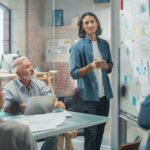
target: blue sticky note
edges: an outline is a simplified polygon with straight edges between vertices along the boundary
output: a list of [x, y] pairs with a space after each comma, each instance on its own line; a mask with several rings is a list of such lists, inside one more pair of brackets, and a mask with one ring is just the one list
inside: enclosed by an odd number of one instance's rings
[[133, 96], [132, 99], [132, 104], [135, 105], [136, 105], [137, 101], [135, 96]]
[[127, 85], [128, 83], [128, 76], [126, 74], [124, 77], [124, 84]]

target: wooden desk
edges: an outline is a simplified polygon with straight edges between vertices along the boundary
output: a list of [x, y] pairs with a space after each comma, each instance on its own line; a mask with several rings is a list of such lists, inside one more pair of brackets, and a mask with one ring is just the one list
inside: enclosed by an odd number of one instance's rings
[[0, 72], [0, 73], [0, 88], [2, 84], [3, 79], [4, 80], [8, 80], [9, 81], [15, 78], [16, 76], [17, 75], [8, 73]]
[[0, 71], [0, 79], [8, 79], [16, 77], [16, 75], [15, 74], [7, 73], [1, 73]]

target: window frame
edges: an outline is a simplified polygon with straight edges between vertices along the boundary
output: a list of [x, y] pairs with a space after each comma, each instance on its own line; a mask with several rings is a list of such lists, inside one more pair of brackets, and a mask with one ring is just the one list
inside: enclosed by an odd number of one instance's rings
[[9, 23], [8, 28], [9, 32], [8, 30], [9, 34], [8, 37], [9, 35], [8, 40], [8, 46], [9, 50], [8, 51], [4, 51], [4, 54], [8, 54], [11, 53], [12, 50], [11, 47], [12, 49], [11, 44], [11, 10], [7, 7], [1, 3], [0, 2], [0, 7], [3, 7], [7, 12], [8, 10], [8, 25]]

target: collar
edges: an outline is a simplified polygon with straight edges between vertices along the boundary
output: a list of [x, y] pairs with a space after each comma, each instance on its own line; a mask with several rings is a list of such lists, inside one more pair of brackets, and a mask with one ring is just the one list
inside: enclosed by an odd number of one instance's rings
[[[90, 37], [85, 36], [87, 37], [83, 38], [84, 40], [90, 44], [92, 44], [92, 41], [88, 38]], [[101, 40], [99, 39], [101, 38], [97, 37], [97, 41]]]
[[87, 37], [86, 37], [82, 39], [84, 40], [84, 41], [90, 44], [92, 44], [92, 41]]
[[33, 87], [33, 83], [32, 82], [34, 81], [30, 80], [30, 83], [28, 87], [25, 86], [21, 81], [22, 80], [16, 79], [17, 86], [21, 89], [22, 88], [28, 88], [29, 89]]

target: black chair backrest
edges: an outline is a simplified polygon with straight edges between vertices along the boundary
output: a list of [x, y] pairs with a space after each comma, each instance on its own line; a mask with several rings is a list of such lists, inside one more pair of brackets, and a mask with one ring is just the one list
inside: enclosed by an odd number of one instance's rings
[[139, 150], [140, 145], [141, 141], [141, 136], [138, 135], [133, 142], [128, 143], [124, 144], [121, 145], [121, 149], [119, 150]]

